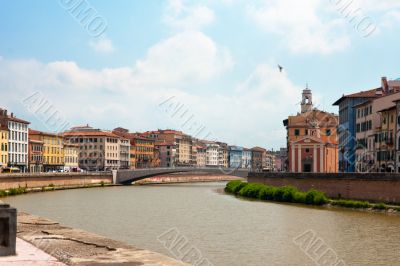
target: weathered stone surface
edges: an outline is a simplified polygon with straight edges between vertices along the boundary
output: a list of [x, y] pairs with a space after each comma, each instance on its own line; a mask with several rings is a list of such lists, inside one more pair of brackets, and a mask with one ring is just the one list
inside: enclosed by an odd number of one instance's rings
[[18, 237], [33, 244], [35, 246], [68, 265], [130, 265], [134, 266], [139, 265], [159, 266], [163, 265], [167, 266], [171, 265], [187, 265], [187, 264], [157, 253], [146, 250], [136, 248], [130, 245], [81, 230], [65, 227], [56, 222], [36, 216], [24, 213], [18, 213]]
[[17, 225], [16, 216], [16, 208], [11, 208], [8, 204], [0, 203], [0, 256], [6, 256], [15, 255], [16, 249], [16, 223]]

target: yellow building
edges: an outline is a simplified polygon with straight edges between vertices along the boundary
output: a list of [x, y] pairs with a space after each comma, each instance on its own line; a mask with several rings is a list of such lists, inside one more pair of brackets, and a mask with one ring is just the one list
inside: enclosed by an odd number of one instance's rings
[[62, 171], [64, 167], [64, 154], [63, 139], [62, 135], [52, 133], [48, 133], [29, 129], [29, 138], [33, 140], [38, 140], [43, 142], [43, 168], [45, 172], [56, 171]]
[[8, 163], [8, 136], [9, 132], [7, 127], [2, 125], [0, 125], [0, 167], [6, 167]]
[[64, 170], [67, 171], [71, 172], [73, 171], [77, 171], [79, 167], [79, 157], [78, 159], [79, 153], [79, 148], [78, 144], [68, 143], [64, 143]]

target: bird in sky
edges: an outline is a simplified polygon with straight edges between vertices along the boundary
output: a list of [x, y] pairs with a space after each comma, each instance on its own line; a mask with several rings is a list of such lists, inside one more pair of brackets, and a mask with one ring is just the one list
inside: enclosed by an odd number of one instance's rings
[[282, 66], [278, 64], [279, 71], [282, 72], [283, 68]]

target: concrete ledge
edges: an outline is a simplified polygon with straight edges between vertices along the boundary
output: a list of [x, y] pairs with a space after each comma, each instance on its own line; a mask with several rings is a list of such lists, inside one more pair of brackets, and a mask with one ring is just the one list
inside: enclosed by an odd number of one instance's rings
[[56, 222], [36, 216], [24, 213], [18, 213], [18, 237], [30, 243], [54, 257], [60, 261], [68, 265], [145, 265], [158, 266], [163, 265], [167, 266], [184, 265], [189, 265], [184, 263], [160, 254], [146, 250], [136, 248], [130, 245], [81, 230], [65, 227]]

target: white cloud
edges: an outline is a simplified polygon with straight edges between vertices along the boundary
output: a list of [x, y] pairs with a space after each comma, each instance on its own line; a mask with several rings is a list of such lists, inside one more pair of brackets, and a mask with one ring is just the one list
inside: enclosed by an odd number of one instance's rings
[[107, 38], [100, 38], [98, 39], [94, 39], [89, 42], [89, 46], [95, 51], [101, 53], [112, 53], [114, 50], [113, 44], [111, 40]]
[[[163, 58], [164, 54], [150, 50], [140, 66], [97, 70], [84, 69], [73, 62], [63, 61], [44, 63], [33, 60], [0, 60], [0, 82], [5, 90], [3, 103], [20, 116], [31, 120], [35, 128], [46, 129], [40, 121], [36, 121], [21, 103], [22, 99], [38, 90], [45, 95], [72, 125], [88, 123], [95, 126], [111, 129], [120, 125], [133, 130], [146, 130], [167, 127], [180, 129], [181, 124], [160, 109], [159, 104], [173, 95], [180, 102], [185, 104], [198, 122], [204, 125], [211, 134], [210, 138], [217, 138], [235, 144], [248, 146], [259, 145], [267, 147], [277, 147], [286, 143], [282, 123], [285, 115], [297, 111], [301, 89], [295, 86], [285, 73], [280, 73], [275, 66], [259, 65], [248, 77], [229, 93], [203, 94], [184, 90], [197, 82], [190, 80], [198, 70], [199, 79], [210, 79], [222, 69], [214, 66], [219, 60], [214, 56], [219, 53], [214, 51], [209, 55], [210, 59], [205, 62], [197, 58], [190, 58], [191, 64], [199, 65], [186, 72], [183, 67]], [[164, 71], [171, 74], [174, 69], [183, 73], [171, 79], [158, 75]], [[186, 54], [173, 54], [176, 61], [185, 60]], [[215, 69], [206, 74], [202, 73], [205, 68]], [[170, 70], [163, 66], [170, 63]], [[152, 75], [155, 80], [148, 80]]]
[[135, 73], [139, 76], [141, 82], [150, 83], [156, 82], [165, 85], [193, 81], [206, 80], [217, 75], [222, 72], [229, 69], [233, 66], [233, 60], [228, 50], [217, 46], [212, 39], [200, 32], [194, 31], [187, 31], [176, 34], [172, 37], [162, 41], [150, 48], [145, 58], [136, 63]]
[[214, 21], [215, 17], [214, 13], [211, 9], [206, 6], [202, 5], [194, 5], [190, 6], [185, 4], [183, 0], [169, 0], [164, 14], [163, 21], [168, 25], [175, 28], [188, 30], [196, 30], [210, 24]]
[[278, 35], [282, 38], [282, 45], [287, 45], [291, 51], [295, 52], [327, 54], [347, 48], [350, 44], [349, 38], [345, 33], [344, 21], [340, 18], [334, 19], [324, 19], [323, 13], [324, 9], [320, 0], [301, 1], [283, 0], [275, 0], [271, 1], [264, 1], [264, 4], [260, 6], [248, 6], [248, 15], [260, 26], [266, 31]]

